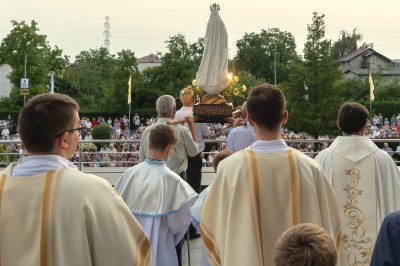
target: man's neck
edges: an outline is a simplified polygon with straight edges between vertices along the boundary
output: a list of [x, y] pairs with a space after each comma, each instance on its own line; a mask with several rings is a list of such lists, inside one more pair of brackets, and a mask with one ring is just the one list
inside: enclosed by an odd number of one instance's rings
[[166, 161], [168, 158], [168, 153], [164, 152], [156, 151], [150, 151], [150, 157], [153, 159]]
[[256, 139], [259, 140], [270, 141], [274, 140], [278, 140], [282, 139], [281, 132], [281, 128], [271, 131], [258, 127], [255, 123], [254, 128], [256, 135]]
[[174, 119], [174, 116], [165, 116], [159, 115], [159, 118], [172, 119]]
[[41, 156], [46, 155], [54, 155], [62, 157], [67, 160], [70, 159], [65, 156], [65, 155], [58, 153], [53, 152], [47, 153], [43, 153], [37, 152], [39, 153], [31, 152], [27, 151], [27, 156], [38, 156], [43, 155]]

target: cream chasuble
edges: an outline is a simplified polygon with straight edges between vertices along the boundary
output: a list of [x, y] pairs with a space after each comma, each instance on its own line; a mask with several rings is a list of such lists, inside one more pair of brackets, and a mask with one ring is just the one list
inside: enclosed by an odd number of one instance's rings
[[336, 198], [333, 190], [318, 164], [308, 157], [295, 150], [289, 148], [288, 151], [275, 153], [254, 152], [249, 148], [237, 153], [222, 161], [219, 166], [216, 177], [205, 200], [201, 215], [200, 228], [210, 265], [227, 265], [231, 266], [256, 265], [274, 265], [273, 251], [277, 240], [285, 230], [298, 223], [314, 223], [325, 228], [332, 237], [335, 243], [339, 246], [340, 234], [339, 213]]
[[400, 190], [399, 173], [395, 164], [389, 155], [385, 152], [379, 149], [369, 138], [363, 137], [338, 137], [329, 148], [323, 151], [315, 158], [322, 166], [336, 193], [341, 217], [341, 228], [342, 234], [340, 255], [341, 261], [341, 265], [369, 265], [377, 235], [385, 215], [400, 209]]
[[41, 265], [63, 266], [114, 265], [151, 265], [151, 253], [149, 241], [141, 228], [119, 196], [106, 181], [95, 176], [66, 168], [61, 168], [56, 170], [30, 176], [11, 176], [12, 164], [0, 173], [0, 266]]

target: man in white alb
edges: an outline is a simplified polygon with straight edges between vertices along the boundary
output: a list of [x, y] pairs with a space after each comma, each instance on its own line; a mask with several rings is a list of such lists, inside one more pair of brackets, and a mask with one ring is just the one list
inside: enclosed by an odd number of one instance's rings
[[152, 249], [152, 265], [157, 266], [178, 266], [178, 261], [175, 246], [180, 242], [186, 232], [191, 220], [190, 208], [198, 197], [197, 193], [190, 187], [188, 183], [166, 166], [166, 161], [174, 153], [174, 146], [177, 140], [176, 134], [172, 127], [167, 125], [158, 125], [150, 131], [149, 143], [150, 157], [143, 162], [126, 170], [114, 188], [119, 192], [131, 211], [143, 228], [150, 240]]
[[336, 243], [340, 243], [340, 218], [335, 194], [320, 166], [310, 158], [298, 151], [288, 147], [281, 137], [281, 126], [287, 122], [288, 116], [284, 94], [273, 85], [265, 84], [252, 89], [247, 99], [248, 118], [249, 124], [255, 128], [257, 140], [249, 147], [228, 157], [219, 164], [215, 179], [206, 198], [201, 212], [200, 229], [209, 261], [211, 265], [227, 265], [231, 266], [254, 265], [274, 265], [274, 258], [273, 254], [275, 243], [283, 232], [292, 226], [301, 223], [310, 222], [324, 227]]
[[79, 123], [79, 106], [73, 99], [61, 94], [42, 94], [31, 99], [19, 114], [19, 130], [22, 141], [28, 153], [19, 163], [13, 163], [0, 173], [0, 257], [2, 266], [29, 265], [72, 265], [76, 266], [99, 265], [151, 265], [151, 256], [150, 243], [142, 229], [121, 198], [106, 180], [93, 175], [85, 174], [77, 170], [68, 160], [75, 152], [79, 139], [78, 131], [83, 129]]
[[340, 256], [342, 265], [369, 265], [374, 245], [381, 225], [386, 215], [400, 209], [400, 192], [399, 171], [389, 154], [378, 148], [369, 138], [364, 137], [368, 115], [368, 110], [363, 106], [354, 102], [347, 102], [340, 107], [337, 120], [337, 124], [344, 136], [337, 137], [331, 145], [317, 156], [315, 160], [320, 163], [336, 193], [341, 217], [341, 228], [342, 234]]
[[[188, 125], [188, 128], [179, 124], [173, 124], [171, 125], [178, 137], [177, 143], [174, 145], [175, 151], [171, 157], [166, 163], [167, 167], [179, 175], [186, 180], [186, 172], [188, 165], [188, 156], [192, 157], [198, 154], [198, 146], [194, 126], [193, 117], [186, 117], [185, 120]], [[176, 112], [176, 105], [175, 98], [169, 95], [163, 95], [158, 98], [156, 102], [156, 108], [158, 115], [158, 119], [156, 123], [146, 128], [141, 137], [141, 144], [139, 150], [139, 162], [143, 162], [145, 159], [150, 157], [149, 140], [150, 133], [153, 128], [158, 125], [165, 125], [172, 122]], [[183, 241], [177, 245], [177, 253], [179, 264], [181, 266], [181, 248], [183, 244]]]

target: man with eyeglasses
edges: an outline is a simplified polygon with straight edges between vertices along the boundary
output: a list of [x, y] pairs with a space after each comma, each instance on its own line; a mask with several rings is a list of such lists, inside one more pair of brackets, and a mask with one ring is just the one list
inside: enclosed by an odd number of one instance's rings
[[18, 163], [13, 163], [0, 173], [0, 244], [1, 266], [22, 265], [73, 265], [77, 266], [92, 265], [151, 265], [150, 243], [142, 229], [120, 197], [106, 181], [98, 177], [80, 172], [68, 160], [75, 152], [79, 139], [80, 124], [78, 112], [79, 106], [76, 101], [63, 94], [42, 94], [31, 99], [19, 114], [19, 132], [28, 155]]

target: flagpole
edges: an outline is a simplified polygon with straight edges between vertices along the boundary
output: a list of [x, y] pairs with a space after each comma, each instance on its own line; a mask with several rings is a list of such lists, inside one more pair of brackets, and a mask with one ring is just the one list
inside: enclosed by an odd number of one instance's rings
[[131, 130], [130, 132], [131, 128], [131, 103], [129, 103], [129, 119], [128, 117], [129, 121], [128, 119], [129, 134], [130, 134]]

